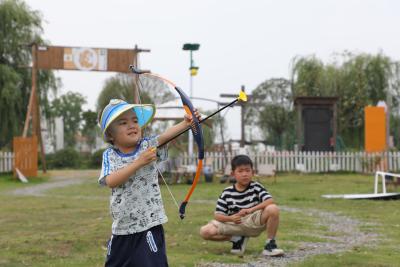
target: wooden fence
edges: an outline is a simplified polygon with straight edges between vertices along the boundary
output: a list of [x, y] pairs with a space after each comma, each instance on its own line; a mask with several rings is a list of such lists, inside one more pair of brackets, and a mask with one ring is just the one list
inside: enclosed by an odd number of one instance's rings
[[[313, 173], [317, 173], [337, 171], [342, 171], [362, 173], [371, 173], [379, 170], [395, 172], [400, 172], [400, 152], [387, 152], [377, 153], [355, 152], [306, 152], [284, 151], [278, 151], [274, 152], [265, 152], [248, 154], [252, 160], [256, 171], [259, 165], [269, 164], [274, 165], [276, 171], [290, 172], [295, 171]], [[230, 163], [231, 159], [236, 154], [210, 153], [206, 153], [205, 158], [205, 164], [211, 165], [214, 171], [219, 172], [223, 172], [225, 166]], [[196, 161], [196, 157], [188, 157], [187, 153], [184, 153], [180, 164], [187, 165]]]
[[11, 152], [0, 152], [0, 173], [11, 172], [13, 171], [13, 164], [14, 154]]

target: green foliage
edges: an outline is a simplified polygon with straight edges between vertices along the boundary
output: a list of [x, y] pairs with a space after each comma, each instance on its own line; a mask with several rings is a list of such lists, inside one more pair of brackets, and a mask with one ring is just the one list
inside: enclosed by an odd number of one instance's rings
[[[225, 117], [220, 112], [220, 113], [219, 113], [213, 117], [213, 121], [212, 128], [215, 138], [213, 138], [213, 142], [215, 139], [218, 143], [225, 144], [226, 140], [226, 133], [227, 125]], [[223, 113], [226, 114], [228, 113]]]
[[267, 140], [267, 143], [275, 145], [279, 149], [283, 149], [292, 148], [293, 144], [294, 128], [294, 120], [293, 113], [291, 109], [292, 103], [292, 97], [290, 89], [290, 82], [282, 77], [277, 79], [271, 79], [267, 80], [258, 86], [252, 93], [252, 104], [246, 107], [246, 120], [251, 121], [255, 121], [261, 129], [265, 139]]
[[[338, 56], [340, 60], [335, 59], [332, 63], [324, 64], [314, 56], [294, 59], [292, 74], [292, 91], [293, 97], [302, 96], [332, 96], [339, 97], [338, 108], [338, 134], [342, 136], [348, 147], [353, 148], [361, 149], [363, 143], [364, 121], [364, 108], [369, 105], [376, 105], [379, 100], [387, 100], [388, 87], [388, 82], [392, 79], [393, 84], [399, 85], [400, 77], [392, 72], [393, 65], [388, 57], [382, 54], [373, 55], [367, 54], [353, 54], [346, 52]], [[394, 96], [392, 104], [393, 111], [398, 109], [399, 86], [389, 93]]]
[[46, 156], [47, 164], [48, 168], [51, 169], [74, 168], [80, 168], [82, 163], [80, 154], [75, 150], [72, 148], [66, 148], [53, 153], [55, 154], [50, 154]]
[[87, 138], [87, 142], [92, 151], [93, 146], [94, 147], [96, 139], [97, 136], [100, 135], [100, 130], [97, 123], [97, 113], [90, 110], [82, 112], [83, 125], [82, 128], [82, 135], [86, 136]]
[[[204, 145], [204, 149], [208, 151], [210, 151], [214, 145], [215, 135], [216, 137], [217, 132], [219, 129], [215, 127], [215, 124], [211, 125], [207, 125], [206, 123], [202, 123], [201, 125], [203, 133]], [[212, 111], [206, 111], [204, 112], [200, 110], [198, 111], [205, 115], [204, 118], [212, 113]], [[194, 142], [195, 146], [196, 146], [195, 140]], [[190, 129], [190, 134], [192, 134], [191, 131]]]
[[324, 66], [322, 61], [313, 56], [311, 57], [307, 57], [296, 59], [294, 59], [294, 73], [296, 76], [296, 82], [292, 89], [295, 96], [327, 96], [326, 88], [324, 82], [326, 80], [324, 70]]
[[[63, 117], [64, 125], [64, 140], [67, 147], [73, 147], [75, 143], [75, 136], [78, 132], [81, 123], [82, 117], [82, 105], [86, 103], [85, 97], [81, 93], [67, 92], [67, 94], [63, 95], [59, 98], [54, 99], [52, 103], [52, 114], [55, 116], [59, 116]], [[87, 127], [93, 127], [92, 121], [88, 121]]]
[[[41, 37], [42, 30], [41, 25], [41, 18], [38, 12], [32, 11], [23, 1], [15, 0], [5, 0], [0, 2], [0, 147], [11, 144], [12, 136], [21, 135], [27, 109], [31, 87], [31, 72], [29, 68], [31, 61], [31, 53], [29, 45], [35, 42], [38, 44], [45, 44]], [[37, 89], [42, 114], [49, 114], [48, 95], [51, 89], [54, 93], [57, 89], [57, 81], [51, 71], [38, 71], [37, 84]]]
[[98, 169], [100, 169], [102, 165], [103, 155], [103, 153], [105, 149], [101, 149], [96, 151], [90, 156], [89, 168]]

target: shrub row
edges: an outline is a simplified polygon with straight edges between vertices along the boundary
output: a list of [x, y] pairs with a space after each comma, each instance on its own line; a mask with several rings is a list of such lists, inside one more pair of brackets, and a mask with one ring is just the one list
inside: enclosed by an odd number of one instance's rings
[[[54, 153], [46, 155], [46, 164], [48, 169], [63, 169], [67, 168], [80, 169], [101, 169], [103, 149], [98, 150], [91, 154], [89, 153], [78, 153], [75, 149], [71, 148], [65, 148]], [[39, 156], [39, 165], [41, 165], [41, 161]]]

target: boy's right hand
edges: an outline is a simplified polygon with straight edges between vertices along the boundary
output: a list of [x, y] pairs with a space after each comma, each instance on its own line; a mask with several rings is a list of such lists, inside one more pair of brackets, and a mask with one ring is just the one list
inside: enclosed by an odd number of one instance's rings
[[233, 223], [234, 222], [236, 224], [240, 224], [241, 222], [241, 218], [242, 216], [238, 213], [231, 215], [230, 217]]
[[156, 151], [157, 151], [155, 147], [151, 147], [146, 150], [142, 152], [138, 158], [142, 166], [146, 165], [156, 160], [157, 158]]

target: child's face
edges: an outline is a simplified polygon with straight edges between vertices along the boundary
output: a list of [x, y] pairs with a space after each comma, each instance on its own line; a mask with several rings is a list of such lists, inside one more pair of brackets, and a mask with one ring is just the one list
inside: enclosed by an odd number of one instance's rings
[[132, 110], [128, 110], [117, 117], [117, 119], [112, 122], [110, 126], [110, 130], [111, 139], [114, 145], [123, 151], [124, 149], [128, 149], [135, 148], [141, 137], [141, 130], [138, 123], [138, 120], [134, 111]]
[[251, 182], [253, 174], [253, 170], [251, 166], [252, 165], [240, 165], [235, 168], [231, 175], [236, 178], [236, 182], [242, 186], [246, 186]]

